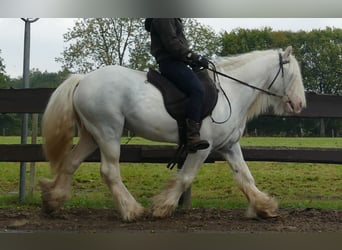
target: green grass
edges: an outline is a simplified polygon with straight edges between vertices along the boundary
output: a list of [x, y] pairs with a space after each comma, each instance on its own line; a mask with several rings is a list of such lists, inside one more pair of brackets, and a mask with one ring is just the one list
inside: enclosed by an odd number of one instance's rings
[[[280, 208], [305, 208], [342, 209], [342, 166], [330, 164], [258, 162], [248, 162], [249, 166], [257, 184], [260, 189], [276, 197], [280, 204]], [[234, 183], [230, 169], [226, 163], [217, 163], [213, 164], [204, 164], [197, 175], [192, 187], [192, 201], [194, 207], [243, 208], [247, 206], [246, 199]], [[140, 164], [122, 163], [121, 168], [123, 181], [137, 200], [147, 207], [152, 197], [160, 192], [174, 174], [175, 170], [171, 171], [166, 168], [166, 164]], [[114, 207], [109, 191], [101, 179], [99, 172], [99, 163], [83, 163], [73, 178], [73, 189], [70, 199], [66, 205], [68, 207], [81, 207], [100, 208]], [[25, 204], [19, 204], [18, 199], [19, 163], [8, 163], [0, 162], [0, 207], [40, 207], [40, 195], [37, 183], [40, 177], [52, 177], [47, 163], [36, 163], [35, 190], [32, 197], [28, 195]], [[266, 146], [315, 147], [342, 148], [342, 138], [256, 138], [248, 137], [242, 139], [242, 146]], [[21, 139], [0, 137], [0, 144], [18, 143]], [[135, 137], [129, 144], [150, 144], [150, 142]], [[30, 169], [28, 163], [27, 172], [27, 185], [29, 181]], [[123, 143], [128, 139], [123, 138]]]
[[[299, 137], [301, 138], [295, 137], [243, 137], [240, 142], [242, 146], [267, 146], [272, 147], [276, 146], [293, 147], [310, 147], [333, 148], [342, 148], [342, 137], [337, 137], [333, 138], [329, 137]], [[124, 137], [121, 141], [122, 144], [141, 144], [156, 145], [160, 145], [161, 143], [148, 140], [139, 137], [135, 137], [129, 138]], [[20, 137], [16, 136], [0, 136], [0, 144], [20, 144]], [[42, 143], [42, 139], [40, 136], [37, 140], [37, 143]], [[32, 141], [28, 138], [28, 144]], [[75, 144], [77, 141], [77, 137], [74, 140]]]
[[317, 137], [313, 138], [309, 137], [302, 137], [298, 138], [294, 137], [243, 137], [241, 140], [241, 146], [266, 146], [273, 147], [277, 146], [292, 147], [306, 147], [335, 148], [342, 148], [342, 137], [333, 138], [327, 137]]

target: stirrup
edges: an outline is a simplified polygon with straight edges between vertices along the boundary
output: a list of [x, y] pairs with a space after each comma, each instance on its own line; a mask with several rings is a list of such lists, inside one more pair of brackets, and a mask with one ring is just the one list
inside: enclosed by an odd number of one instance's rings
[[200, 140], [200, 141], [190, 144], [187, 144], [187, 148], [189, 153], [194, 153], [198, 151], [196, 150], [203, 150], [208, 148], [210, 144], [209, 145], [208, 141], [204, 140]]

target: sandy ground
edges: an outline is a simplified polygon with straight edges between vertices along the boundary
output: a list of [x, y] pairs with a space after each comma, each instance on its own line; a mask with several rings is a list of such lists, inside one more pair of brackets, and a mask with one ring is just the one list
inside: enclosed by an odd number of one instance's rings
[[172, 217], [164, 219], [154, 219], [149, 214], [134, 222], [126, 223], [121, 220], [116, 210], [112, 209], [86, 209], [80, 208], [64, 209], [53, 215], [45, 215], [38, 209], [0, 209], [0, 232], [87, 232], [93, 233], [102, 232], [147, 232], [151, 233], [164, 232], [217, 232], [248, 233], [263, 232], [333, 232], [342, 233], [342, 210], [299, 209], [279, 209], [279, 217], [270, 219], [247, 219], [244, 215], [245, 211], [241, 209], [178, 209]]

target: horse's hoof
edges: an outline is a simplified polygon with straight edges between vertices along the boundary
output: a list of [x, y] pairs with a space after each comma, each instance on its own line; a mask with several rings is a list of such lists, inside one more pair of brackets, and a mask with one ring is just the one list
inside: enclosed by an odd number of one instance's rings
[[163, 206], [153, 206], [152, 209], [152, 216], [156, 218], [164, 218], [171, 217], [174, 211], [175, 211], [175, 207], [170, 205], [165, 205]]
[[145, 208], [143, 207], [139, 204], [137, 204], [132, 212], [126, 213], [121, 215], [123, 221], [126, 222], [133, 222], [140, 218], [146, 214]]
[[42, 206], [42, 212], [46, 214], [52, 214], [59, 210], [60, 207], [58, 203], [57, 202], [53, 202], [44, 200], [44, 199], [43, 197]]
[[68, 196], [63, 190], [57, 189], [57, 191], [54, 187], [55, 184], [53, 180], [45, 179], [41, 179], [39, 183], [40, 185], [41, 191], [42, 209], [43, 213], [50, 214], [51, 214], [59, 210], [67, 200]]
[[279, 217], [279, 216], [276, 212], [266, 211], [259, 211], [258, 213], [257, 211], [257, 216], [262, 219], [270, 219]]
[[51, 193], [42, 193], [41, 198], [42, 196], [42, 212], [46, 214], [52, 214], [58, 211], [62, 206], [66, 199], [64, 198], [56, 199], [52, 199], [51, 197]]

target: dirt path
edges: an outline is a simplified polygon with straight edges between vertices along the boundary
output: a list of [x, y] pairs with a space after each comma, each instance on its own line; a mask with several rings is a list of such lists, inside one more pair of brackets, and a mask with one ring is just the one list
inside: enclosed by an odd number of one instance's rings
[[244, 217], [244, 210], [240, 209], [197, 209], [177, 210], [173, 217], [165, 219], [157, 219], [147, 216], [135, 222], [129, 223], [122, 222], [117, 212], [112, 209], [86, 209], [79, 208], [75, 209], [65, 209], [53, 216], [49, 216], [43, 215], [39, 209], [15, 210], [17, 209], [0, 209], [0, 232], [22, 231], [47, 231], [58, 232], [62, 231], [81, 232], [112, 232], [119, 231], [134, 232], [138, 231], [147, 232], [232, 232], [342, 232], [342, 210], [297, 209], [280, 209], [278, 218], [265, 220], [258, 220], [248, 219]]

